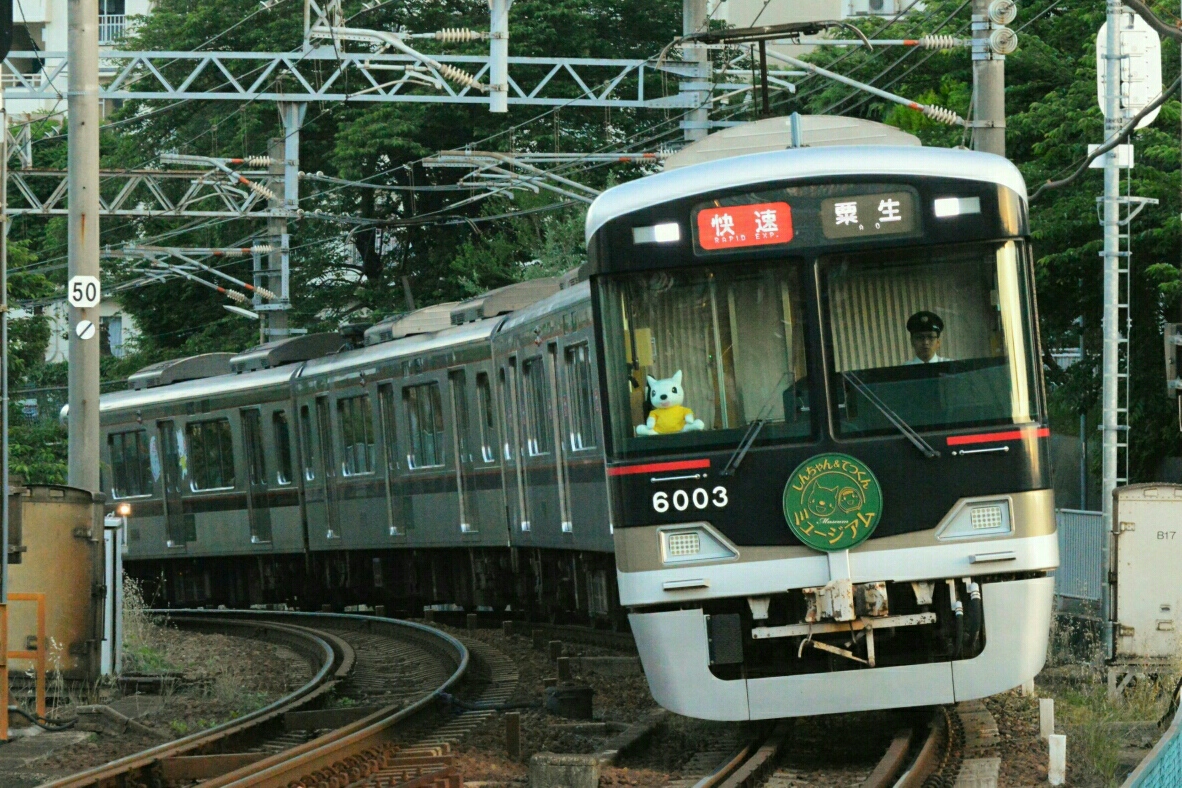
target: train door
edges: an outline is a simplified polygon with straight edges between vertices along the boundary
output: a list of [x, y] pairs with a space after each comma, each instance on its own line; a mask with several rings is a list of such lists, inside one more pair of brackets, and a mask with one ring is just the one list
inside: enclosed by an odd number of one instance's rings
[[474, 459], [471, 452], [474, 444], [470, 430], [471, 421], [468, 406], [466, 373], [462, 370], [455, 370], [448, 373], [451, 414], [453, 429], [453, 455], [456, 459], [455, 465], [460, 529], [463, 533], [475, 532], [479, 530], [472, 512], [474, 485]]
[[341, 536], [338, 521], [335, 484], [337, 475], [337, 468], [332, 437], [331, 412], [328, 396], [324, 395], [316, 397], [316, 414], [317, 434], [320, 451], [320, 465], [318, 469], [323, 484], [326, 531], [326, 538], [338, 540]]
[[247, 504], [252, 544], [266, 544], [272, 542], [271, 515], [267, 498], [267, 480], [260, 411], [256, 409], [245, 409], [240, 411], [244, 449], [247, 468]]
[[383, 449], [385, 476], [386, 504], [389, 536], [404, 536], [409, 525], [406, 503], [406, 491], [400, 482], [399, 471], [401, 467], [397, 437], [397, 423], [394, 394], [394, 387], [392, 383], [379, 384], [378, 391], [379, 416]]
[[546, 360], [547, 386], [550, 399], [551, 427], [554, 436], [553, 443], [555, 450], [554, 460], [561, 527], [562, 533], [571, 533], [573, 529], [573, 520], [570, 504], [570, 484], [569, 449], [564, 434], [564, 422], [570, 422], [567, 414], [568, 408], [562, 405], [560, 394], [558, 350], [557, 343], [548, 343], [547, 348]]
[[172, 420], [157, 422], [161, 452], [162, 476], [164, 491], [163, 497], [167, 539], [167, 547], [184, 547], [187, 541], [196, 541], [195, 521], [187, 522], [183, 510], [181, 487], [186, 475], [182, 459], [184, 455], [181, 445], [183, 439]]
[[[595, 368], [589, 341], [567, 342], [562, 349], [561, 371], [564, 434], [564, 449], [567, 455], [566, 493], [572, 526], [589, 526], [589, 531], [583, 532], [584, 538], [590, 533], [603, 532], [602, 525], [606, 520], [601, 486], [595, 486], [596, 482], [589, 482], [589, 476], [602, 485], [601, 463], [596, 455], [598, 440], [595, 394]], [[600, 472], [588, 474], [591, 467]]]
[[509, 500], [510, 526], [516, 525], [521, 532], [529, 532], [531, 527], [522, 461], [524, 441], [522, 435], [522, 420], [519, 415], [521, 411], [517, 394], [517, 356], [509, 356], [498, 376], [498, 389], [502, 412], [503, 436], [502, 456], [504, 461], [505, 487]]
[[312, 407], [308, 404], [301, 404], [298, 410], [298, 429], [304, 493], [303, 497], [309, 542], [313, 533], [323, 534], [327, 528], [326, 499], [324, 477], [321, 471], [320, 454], [316, 445], [316, 432], [313, 420]]
[[545, 353], [520, 360], [521, 419], [523, 424], [523, 439], [521, 462], [525, 479], [527, 506], [534, 532], [545, 527], [543, 541], [550, 539], [565, 518], [555, 479], [559, 470], [558, 455], [559, 447], [555, 445], [556, 431], [554, 420], [553, 389]]

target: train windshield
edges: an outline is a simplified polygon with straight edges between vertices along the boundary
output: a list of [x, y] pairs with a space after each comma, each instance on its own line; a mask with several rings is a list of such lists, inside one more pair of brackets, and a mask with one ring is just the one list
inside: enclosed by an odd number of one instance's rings
[[608, 384], [614, 445], [629, 453], [665, 452], [705, 445], [735, 443], [752, 422], [762, 421], [761, 439], [807, 438], [812, 433], [807, 392], [805, 330], [798, 262], [759, 266], [708, 267], [639, 273], [611, 279], [604, 283], [603, 315], [608, 358], [619, 359], [619, 369], [609, 369]]
[[834, 255], [821, 258], [821, 276], [831, 354], [830, 374], [837, 399], [836, 425], [840, 435], [886, 434], [895, 430], [891, 415], [918, 430], [1030, 422], [1036, 414], [1036, 383], [1029, 313], [1030, 295], [1019, 262], [1020, 246], [1013, 242], [997, 244]]

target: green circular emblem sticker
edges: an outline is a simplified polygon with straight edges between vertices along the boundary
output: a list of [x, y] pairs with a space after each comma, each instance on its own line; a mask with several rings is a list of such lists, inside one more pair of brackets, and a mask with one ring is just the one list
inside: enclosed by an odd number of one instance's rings
[[821, 551], [836, 551], [853, 547], [867, 538], [874, 530], [882, 516], [883, 499], [880, 484], [868, 467], [853, 457], [838, 453], [827, 453], [815, 456], [800, 464], [793, 472], [784, 489], [783, 498], [784, 515], [791, 530], [805, 545]]

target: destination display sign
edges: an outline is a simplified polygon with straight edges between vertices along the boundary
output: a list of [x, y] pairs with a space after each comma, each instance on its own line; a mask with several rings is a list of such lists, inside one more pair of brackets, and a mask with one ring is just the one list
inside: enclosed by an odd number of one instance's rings
[[912, 194], [906, 190], [886, 193], [869, 194], [826, 199], [821, 201], [821, 220], [823, 233], [826, 239], [842, 239], [914, 232], [916, 225], [916, 205]]
[[704, 250], [709, 251], [789, 243], [793, 237], [792, 213], [788, 203], [780, 201], [721, 207], [705, 208], [698, 211], [696, 220], [698, 245]]

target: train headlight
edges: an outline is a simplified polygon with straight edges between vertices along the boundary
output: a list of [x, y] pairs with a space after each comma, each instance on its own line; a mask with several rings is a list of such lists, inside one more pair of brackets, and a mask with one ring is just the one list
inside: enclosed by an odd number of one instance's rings
[[737, 557], [737, 552], [729, 546], [703, 522], [666, 527], [659, 530], [661, 556], [663, 564], [674, 564], [707, 561], [725, 560]]
[[675, 222], [668, 222], [649, 226], [632, 228], [634, 244], [675, 243], [680, 240], [680, 225]]
[[1009, 499], [977, 500], [964, 501], [936, 532], [936, 537], [940, 540], [978, 537], [1008, 534], [1012, 532], [1012, 520]]
[[117, 505], [114, 512], [120, 517], [129, 517], [132, 513], [132, 508], [130, 503], [123, 502]]

